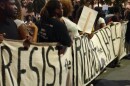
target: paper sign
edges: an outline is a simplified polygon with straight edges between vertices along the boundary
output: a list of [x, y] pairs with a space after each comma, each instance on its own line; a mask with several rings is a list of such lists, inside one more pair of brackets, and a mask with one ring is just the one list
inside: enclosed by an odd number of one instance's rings
[[78, 22], [78, 26], [82, 29], [79, 30], [82, 31], [86, 33], [91, 33], [92, 31], [93, 26], [97, 15], [97, 12], [96, 11], [85, 6], [84, 5], [83, 10], [81, 14], [80, 18]]

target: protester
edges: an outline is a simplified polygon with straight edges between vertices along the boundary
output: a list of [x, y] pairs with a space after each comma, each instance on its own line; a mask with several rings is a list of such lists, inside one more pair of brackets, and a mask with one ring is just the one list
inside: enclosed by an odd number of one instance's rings
[[16, 23], [18, 31], [19, 31], [19, 35], [20, 34], [22, 39], [25, 39], [28, 34], [29, 36], [28, 30], [27, 32], [27, 27], [24, 22], [23, 19], [22, 15], [21, 6], [19, 0], [14, 0], [16, 1], [16, 5], [18, 9], [18, 11], [17, 15], [14, 19], [15, 24]]
[[120, 22], [121, 20], [121, 13], [119, 7], [115, 7], [113, 8], [114, 14], [113, 16], [109, 18], [108, 23], [111, 22]]
[[16, 15], [17, 17], [17, 8], [15, 4], [15, 0], [0, 0], [0, 34], [6, 33], [5, 34], [5, 36], [3, 37], [10, 39], [21, 39], [20, 34], [18, 32], [17, 26], [16, 25], [13, 20], [14, 19], [10, 19], [15, 17]]
[[28, 2], [27, 7], [26, 5], [27, 10], [26, 14], [27, 12], [26, 17], [28, 15], [35, 16], [33, 3], [32, 2]]
[[78, 30], [79, 28], [75, 23], [71, 21], [68, 17], [71, 16], [73, 9], [73, 8], [72, 4], [70, 0], [60, 0], [63, 6], [63, 17], [61, 19], [62, 22], [65, 23], [66, 26], [68, 30], [70, 37], [73, 38], [76, 36], [79, 36]]
[[67, 30], [67, 27], [59, 20], [62, 16], [63, 14], [62, 3], [61, 5], [60, 1], [56, 0], [52, 0], [48, 1], [42, 9], [41, 12], [41, 29], [39, 37], [39, 41], [42, 42], [58, 42], [63, 45], [65, 46], [69, 46], [68, 47], [72, 45], [72, 41]]
[[95, 21], [94, 26], [95, 31], [100, 29], [106, 26], [105, 19], [104, 20], [104, 15], [103, 11], [99, 8], [95, 8], [95, 9], [98, 13]]
[[[15, 23], [13, 20], [17, 15], [17, 8], [15, 4], [16, 4], [15, 0], [0, 0], [0, 40], [1, 42], [4, 38], [18, 40], [22, 40], [21, 35], [20, 33], [19, 35], [19, 32]], [[32, 42], [31, 41], [31, 37], [29, 36], [27, 36], [25, 42], [23, 43], [27, 45], [24, 46], [27, 47], [30, 45], [28, 43]]]

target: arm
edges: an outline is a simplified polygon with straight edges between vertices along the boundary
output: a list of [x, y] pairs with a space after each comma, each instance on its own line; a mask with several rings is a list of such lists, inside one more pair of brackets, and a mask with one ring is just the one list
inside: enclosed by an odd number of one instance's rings
[[105, 23], [101, 23], [100, 26], [100, 28], [102, 28], [106, 26], [106, 24]]
[[105, 20], [102, 18], [99, 19], [100, 27], [101, 28], [102, 28], [106, 26]]
[[34, 33], [33, 34], [33, 42], [37, 42], [38, 29], [36, 25], [33, 23], [32, 23], [29, 25], [27, 26], [32, 29]]
[[21, 24], [18, 28], [20, 35], [22, 39], [26, 39], [26, 38], [29, 34], [27, 30], [27, 26], [25, 24]]

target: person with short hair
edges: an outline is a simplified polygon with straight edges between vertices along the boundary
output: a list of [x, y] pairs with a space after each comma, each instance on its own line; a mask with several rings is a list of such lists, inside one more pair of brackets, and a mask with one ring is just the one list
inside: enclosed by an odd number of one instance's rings
[[17, 39], [15, 40], [21, 39], [21, 38], [16, 25], [14, 21], [13, 22], [13, 17], [14, 19], [16, 15], [17, 17], [17, 8], [15, 4], [15, 0], [0, 0], [0, 32], [1, 36], [2, 34], [6, 34], [3, 36], [8, 39]]
[[[20, 35], [18, 28], [17, 30], [17, 26], [14, 21], [14, 20], [18, 14], [18, 10], [16, 5], [16, 1], [14, 0], [0, 0], [0, 42], [2, 42], [4, 38], [8, 39], [19, 40], [23, 40], [22, 35], [21, 33]], [[24, 43], [25, 45], [26, 43], [25, 47], [27, 47], [31, 44], [29, 44], [31, 41], [32, 40], [30, 36], [26, 36]]]
[[16, 22], [17, 28], [22, 39], [25, 39], [28, 34], [29, 36], [28, 30], [27, 32], [27, 27], [23, 20], [23, 16], [21, 8], [21, 4], [20, 4], [19, 0], [14, 0], [16, 1], [16, 5], [18, 9], [18, 12], [16, 17], [14, 19], [15, 24]]
[[104, 18], [104, 14], [102, 10], [103, 9], [98, 8], [94, 8], [96, 9], [94, 10], [98, 12], [96, 19], [95, 18], [94, 29], [95, 31], [100, 29], [106, 26], [106, 23]]

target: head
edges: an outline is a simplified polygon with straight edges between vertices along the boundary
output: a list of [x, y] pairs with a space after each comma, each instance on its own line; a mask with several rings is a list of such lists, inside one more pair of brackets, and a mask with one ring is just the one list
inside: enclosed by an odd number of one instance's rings
[[17, 16], [17, 8], [15, 0], [0, 0], [0, 15], [10, 18], [13, 18]]
[[97, 17], [98, 19], [100, 17], [105, 18], [105, 14], [102, 10], [101, 8], [97, 7], [96, 6], [94, 10], [98, 12]]
[[46, 15], [44, 14], [48, 14], [46, 16], [50, 17], [54, 17], [61, 18], [63, 14], [62, 3], [61, 5], [60, 1], [56, 0], [49, 0], [42, 9], [40, 14], [41, 14], [42, 17]]
[[25, 18], [27, 22], [32, 21], [32, 16], [31, 15], [27, 15]]
[[73, 6], [71, 0], [60, 0], [63, 6], [63, 12], [64, 10], [63, 16], [67, 17], [70, 16], [73, 10]]
[[26, 7], [27, 5], [27, 0], [21, 0], [21, 5], [22, 7]]

